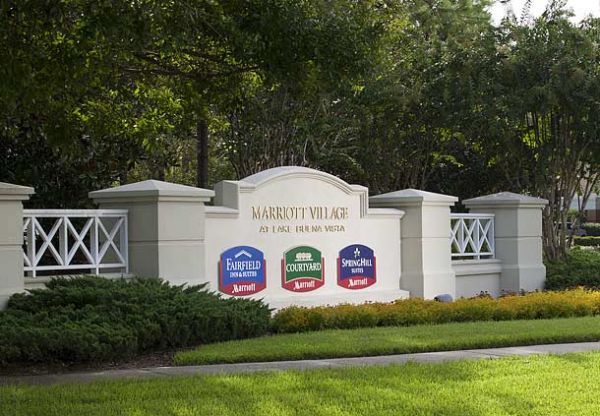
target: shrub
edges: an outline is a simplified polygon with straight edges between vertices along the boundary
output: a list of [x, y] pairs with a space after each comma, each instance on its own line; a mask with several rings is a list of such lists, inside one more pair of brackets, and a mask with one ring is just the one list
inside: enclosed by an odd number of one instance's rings
[[580, 289], [561, 292], [537, 292], [519, 296], [508, 296], [497, 299], [486, 297], [479, 297], [471, 299], [460, 299], [452, 303], [443, 303], [420, 299], [407, 299], [385, 304], [377, 303], [306, 308], [294, 306], [283, 309], [275, 314], [272, 321], [272, 331], [281, 333], [298, 332], [335, 328], [340, 329], [380, 326], [404, 326], [422, 324], [437, 324], [455, 322], [526, 319], [536, 319], [587, 316], [600, 314], [600, 292], [591, 292]]
[[600, 237], [594, 236], [589, 236], [585, 237], [576, 237], [574, 238], [574, 242], [576, 246], [577, 246], [600, 247]]
[[81, 277], [71, 279], [59, 278], [49, 282], [46, 289], [33, 290], [26, 294], [15, 294], [9, 301], [7, 310], [0, 314], [0, 362], [21, 361], [46, 361], [57, 360], [71, 362], [118, 359], [149, 351], [257, 336], [266, 333], [269, 327], [270, 309], [260, 301], [241, 299], [223, 299], [219, 295], [206, 291], [203, 286], [186, 287], [182, 286], [173, 286], [158, 279], [111, 280], [97, 277]]
[[577, 247], [571, 250], [566, 261], [562, 262], [550, 262], [546, 264], [547, 271], [546, 288], [552, 290], [557, 290], [581, 286], [593, 289], [600, 289], [600, 252], [592, 250], [584, 250]]
[[582, 228], [586, 231], [586, 235], [588, 236], [595, 237], [600, 237], [600, 223], [583, 223]]

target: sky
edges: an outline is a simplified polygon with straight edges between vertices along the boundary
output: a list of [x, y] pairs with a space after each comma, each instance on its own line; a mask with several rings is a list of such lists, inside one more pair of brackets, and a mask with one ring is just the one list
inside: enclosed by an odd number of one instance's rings
[[[600, 16], [600, 0], [569, 0], [567, 3], [567, 7], [571, 8], [575, 14], [574, 21], [577, 22], [591, 14], [595, 16]], [[495, 5], [490, 9], [495, 23], [499, 23], [502, 18], [506, 13], [506, 6], [500, 4], [498, 0]], [[531, 13], [534, 17], [539, 16], [544, 10], [548, 0], [532, 0]], [[511, 5], [517, 17], [520, 17], [525, 0], [512, 0]]]

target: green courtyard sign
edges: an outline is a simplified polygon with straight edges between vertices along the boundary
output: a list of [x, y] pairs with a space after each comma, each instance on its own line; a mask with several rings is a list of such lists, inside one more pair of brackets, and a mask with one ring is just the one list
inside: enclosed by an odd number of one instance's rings
[[284, 257], [282, 260], [282, 287], [293, 292], [307, 292], [320, 288], [324, 283], [324, 261], [321, 251], [309, 246], [300, 246], [291, 249], [284, 253]]

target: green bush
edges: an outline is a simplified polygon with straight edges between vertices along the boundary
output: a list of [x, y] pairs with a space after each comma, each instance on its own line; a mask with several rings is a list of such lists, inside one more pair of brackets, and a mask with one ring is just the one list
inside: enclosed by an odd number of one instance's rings
[[546, 288], [552, 290], [557, 290], [576, 287], [580, 286], [592, 289], [600, 289], [600, 251], [579, 249], [577, 247], [571, 250], [566, 261], [562, 262], [548, 262], [546, 265], [547, 271]]
[[586, 235], [588, 236], [595, 237], [600, 237], [600, 223], [583, 223], [582, 228], [586, 231]]
[[575, 237], [574, 240], [574, 244], [577, 246], [600, 247], [600, 237], [594, 236], [587, 236], [585, 237]]
[[385, 304], [381, 303], [374, 303], [359, 305], [346, 305], [306, 308], [293, 306], [281, 310], [275, 314], [272, 320], [272, 331], [281, 333], [300, 332], [327, 329], [343, 329], [380, 326], [403, 326], [423, 324], [438, 324], [452, 322], [555, 318], [600, 315], [600, 292], [592, 292], [579, 289], [561, 292], [537, 292], [519, 296], [507, 296], [496, 299], [489, 297], [481, 297], [470, 299], [460, 299], [452, 303], [444, 303], [420, 299], [407, 299]]
[[258, 336], [266, 333], [269, 327], [270, 309], [260, 301], [241, 299], [224, 299], [200, 286], [189, 287], [173, 286], [158, 279], [111, 280], [97, 277], [82, 277], [70, 279], [55, 279], [48, 283], [47, 289], [32, 290], [27, 294], [14, 295], [9, 301], [7, 310], [0, 313], [0, 363], [19, 361], [49, 361], [56, 360], [70, 362], [118, 359], [149, 351]]

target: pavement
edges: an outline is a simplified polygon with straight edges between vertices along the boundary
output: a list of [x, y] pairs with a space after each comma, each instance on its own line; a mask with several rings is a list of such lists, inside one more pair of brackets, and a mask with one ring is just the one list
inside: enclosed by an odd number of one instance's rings
[[461, 360], [494, 359], [512, 356], [525, 356], [543, 354], [563, 354], [596, 351], [600, 351], [600, 342], [585, 342], [579, 343], [537, 345], [517, 347], [494, 348], [405, 354], [381, 356], [346, 358], [249, 363], [170, 367], [160, 367], [75, 373], [67, 373], [43, 375], [8, 376], [0, 376], [0, 385], [15, 384], [37, 384], [48, 385], [66, 383], [86, 383], [90, 382], [123, 379], [144, 379], [165, 376], [184, 376], [247, 373], [266, 371], [304, 370], [342, 368], [364, 366], [379, 366], [403, 364], [410, 362], [419, 363], [436, 363]]

